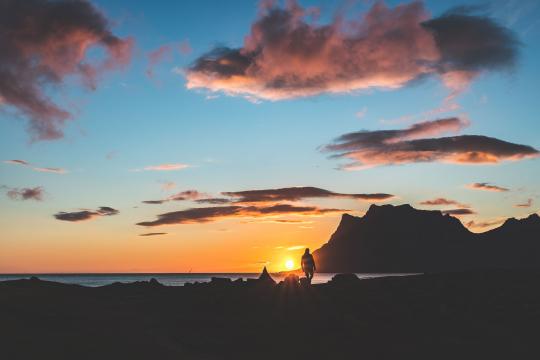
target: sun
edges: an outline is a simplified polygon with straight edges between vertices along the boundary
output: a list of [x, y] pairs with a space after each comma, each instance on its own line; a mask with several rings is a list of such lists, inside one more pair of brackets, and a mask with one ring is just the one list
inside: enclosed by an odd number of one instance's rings
[[285, 266], [287, 270], [292, 270], [294, 267], [294, 261], [291, 259], [287, 259], [285, 262]]

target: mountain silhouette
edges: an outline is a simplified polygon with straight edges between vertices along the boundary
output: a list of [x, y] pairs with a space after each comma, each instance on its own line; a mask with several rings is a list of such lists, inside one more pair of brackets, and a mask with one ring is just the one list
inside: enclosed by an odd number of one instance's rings
[[482, 233], [472, 233], [456, 218], [438, 211], [418, 210], [409, 205], [394, 206], [390, 205], [372, 205], [362, 218], [344, 214], [338, 227], [327, 243], [313, 253], [319, 272], [436, 272], [494, 268], [521, 268], [540, 267], [540, 218], [536, 213], [520, 220], [511, 218], [498, 228]]

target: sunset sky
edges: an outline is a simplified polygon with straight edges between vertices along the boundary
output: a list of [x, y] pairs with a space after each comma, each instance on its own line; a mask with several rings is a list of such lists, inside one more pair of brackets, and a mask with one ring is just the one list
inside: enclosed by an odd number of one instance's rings
[[316, 249], [328, 240], [344, 211], [361, 217], [371, 204], [410, 204], [417, 208], [445, 211], [458, 217], [471, 231], [480, 232], [497, 226], [508, 217], [524, 217], [540, 209], [540, 127], [537, 98], [540, 91], [540, 4], [536, 1], [331, 2], [170, 1], [160, 5], [150, 1], [76, 2], [33, 0], [0, 2], [0, 273], [112, 272], [258, 272], [266, 264], [271, 271], [282, 271], [289, 258], [297, 262], [305, 247]]

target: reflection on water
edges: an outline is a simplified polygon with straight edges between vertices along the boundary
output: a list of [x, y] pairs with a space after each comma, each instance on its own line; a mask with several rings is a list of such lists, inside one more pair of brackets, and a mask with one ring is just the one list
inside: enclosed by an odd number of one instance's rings
[[[225, 277], [233, 279], [244, 278], [257, 278], [260, 274], [250, 273], [232, 273], [228, 274], [222, 273], [213, 273], [197, 274], [189, 273], [167, 274], [158, 273], [160, 274], [46, 274], [0, 275], [0, 281], [30, 278], [31, 276], [35, 276], [43, 280], [94, 287], [106, 285], [117, 282], [129, 283], [139, 281], [148, 281], [152, 278], [154, 278], [164, 285], [171, 286], [181, 286], [189, 282], [209, 282], [212, 277]], [[331, 273], [316, 273], [313, 279], [312, 283], [316, 284], [325, 283], [332, 279], [335, 274]], [[402, 276], [411, 274], [357, 274], [358, 277], [362, 279], [391, 276]], [[271, 275], [278, 282], [282, 280], [285, 275]]]

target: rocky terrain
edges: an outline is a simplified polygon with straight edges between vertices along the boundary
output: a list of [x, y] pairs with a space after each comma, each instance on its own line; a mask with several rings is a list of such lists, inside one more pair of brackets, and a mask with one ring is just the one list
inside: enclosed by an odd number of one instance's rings
[[420, 275], [359, 280], [353, 275], [337, 275], [330, 283], [310, 286], [293, 275], [277, 285], [267, 273], [258, 280], [245, 281], [216, 278], [210, 283], [188, 285], [181, 287], [166, 287], [155, 281], [112, 285], [94, 288], [41, 281], [37, 278], [0, 282], [0, 349], [3, 359], [314, 359], [393, 359], [418, 358], [441, 359], [538, 358], [540, 351], [537, 330], [540, 319], [540, 272], [509, 270]]

